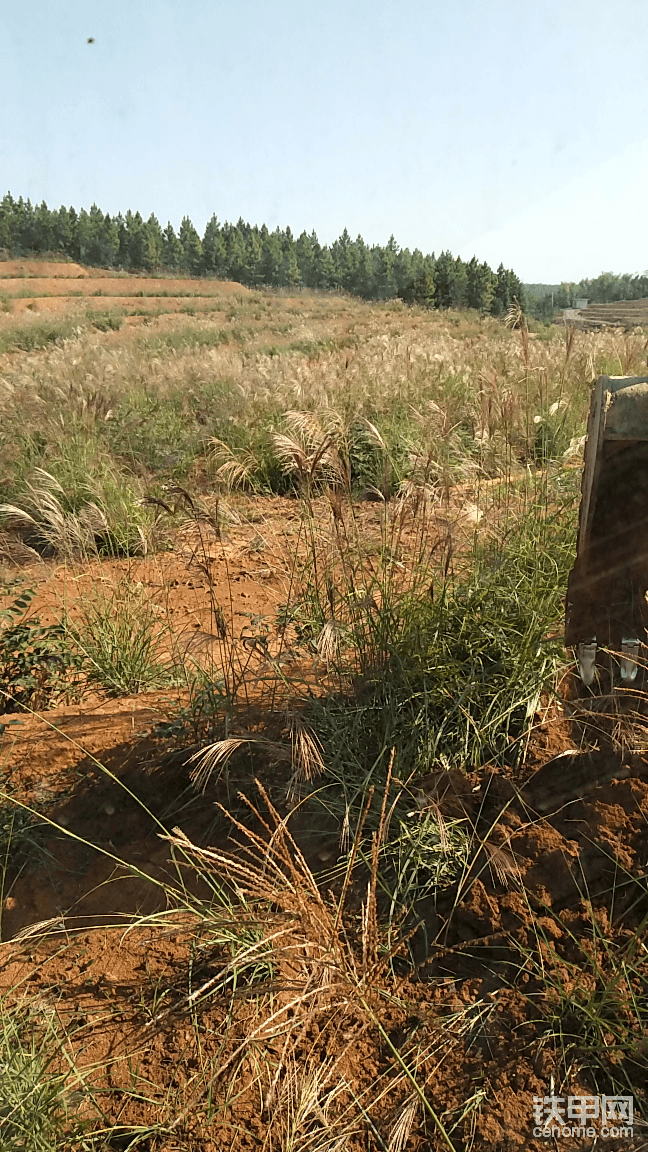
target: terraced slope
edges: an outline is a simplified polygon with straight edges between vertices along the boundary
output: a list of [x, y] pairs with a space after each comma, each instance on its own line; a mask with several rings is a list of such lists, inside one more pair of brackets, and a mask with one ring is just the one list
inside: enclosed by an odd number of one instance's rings
[[556, 321], [575, 326], [583, 330], [590, 330], [607, 327], [620, 327], [631, 329], [640, 326], [648, 326], [648, 299], [639, 299], [632, 301], [621, 301], [604, 304], [592, 304], [584, 309], [566, 309], [556, 316]]

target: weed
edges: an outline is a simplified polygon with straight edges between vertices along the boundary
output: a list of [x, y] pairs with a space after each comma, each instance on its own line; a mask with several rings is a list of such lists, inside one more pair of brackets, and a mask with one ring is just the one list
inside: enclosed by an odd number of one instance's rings
[[55, 322], [42, 322], [0, 331], [0, 353], [22, 351], [28, 352], [44, 349], [78, 335], [78, 328], [72, 320], [64, 320]]
[[177, 679], [177, 671], [168, 650], [168, 629], [161, 624], [159, 611], [143, 589], [125, 581], [108, 591], [95, 592], [85, 599], [73, 619], [68, 615], [63, 624], [64, 633], [83, 664], [88, 683], [98, 685], [111, 696], [134, 694], [146, 690], [165, 686]]
[[226, 329], [186, 328], [163, 333], [151, 337], [148, 342], [148, 346], [153, 353], [172, 350], [180, 352], [195, 348], [216, 348], [229, 342], [232, 337], [230, 332]]
[[152, 517], [132, 490], [118, 483], [116, 476], [106, 473], [94, 487], [84, 484], [81, 492], [67, 491], [56, 477], [42, 469], [37, 469], [32, 478], [25, 483], [26, 492], [21, 500], [22, 507], [11, 503], [0, 505], [0, 514], [6, 527], [20, 533], [27, 544], [44, 554], [55, 555], [68, 559], [102, 555], [123, 556], [146, 553], [150, 547], [146, 529], [151, 525]]
[[0, 1065], [2, 1072], [0, 1079], [0, 1141], [4, 1152], [17, 1152], [28, 1149], [32, 1152], [52, 1152], [69, 1146], [69, 1140], [79, 1125], [72, 1123], [76, 1102], [66, 1087], [67, 1076], [54, 1068], [59, 1047], [54, 1008], [44, 1004], [39, 1014], [35, 1004], [20, 1011], [0, 1000]]
[[93, 327], [102, 332], [111, 331], [119, 331], [123, 325], [124, 319], [123, 314], [114, 311], [112, 312], [92, 312], [88, 314], [88, 318], [93, 326]]
[[[578, 939], [566, 921], [558, 914], [556, 922], [567, 944], [559, 945], [540, 928], [537, 932], [537, 948], [524, 954], [525, 969], [535, 977], [533, 983], [538, 990], [528, 995], [543, 1042], [555, 1046], [563, 1069], [567, 1071], [573, 1066], [586, 1069], [601, 1092], [634, 1093], [639, 1106], [646, 1103], [645, 1090], [648, 1073], [648, 1047], [645, 1040], [648, 1023], [648, 975], [645, 962], [646, 942], [646, 917], [627, 941], [610, 940], [602, 933], [590, 905], [591, 917], [588, 931]], [[627, 876], [627, 881], [637, 886], [636, 878]], [[645, 900], [645, 886], [641, 884], [641, 897]]]
[[[59, 625], [43, 626], [38, 618], [23, 619], [34, 594], [29, 589], [24, 591], [6, 608], [0, 611], [0, 711], [9, 713], [29, 708], [45, 708], [61, 697], [74, 691], [74, 682], [79, 669], [79, 662], [66, 644], [65, 630]], [[0, 724], [0, 734], [4, 728]]]

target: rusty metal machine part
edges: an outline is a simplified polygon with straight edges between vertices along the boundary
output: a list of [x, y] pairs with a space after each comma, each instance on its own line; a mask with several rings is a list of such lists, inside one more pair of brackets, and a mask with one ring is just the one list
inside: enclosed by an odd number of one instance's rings
[[[598, 377], [591, 396], [584, 464], [576, 561], [569, 578], [566, 602], [565, 645], [574, 648], [583, 684], [593, 689], [600, 681], [603, 664], [612, 682], [609, 687], [634, 683], [646, 655], [648, 567], [648, 377]], [[600, 656], [603, 649], [607, 654], [604, 662]]]

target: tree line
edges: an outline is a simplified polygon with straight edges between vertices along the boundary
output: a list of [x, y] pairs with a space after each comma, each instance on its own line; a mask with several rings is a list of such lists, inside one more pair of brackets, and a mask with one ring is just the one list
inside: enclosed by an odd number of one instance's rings
[[542, 295], [540, 285], [529, 286], [536, 290], [529, 294], [534, 314], [546, 319], [550, 318], [554, 310], [575, 307], [578, 299], [587, 299], [589, 303], [607, 303], [621, 301], [629, 301], [648, 298], [648, 273], [638, 274], [616, 274], [605, 272], [596, 277], [575, 282], [564, 282], [559, 285], [541, 286], [547, 289]]
[[234, 280], [250, 287], [275, 287], [343, 290], [366, 299], [385, 299], [398, 296], [406, 302], [434, 308], [467, 307], [495, 315], [504, 315], [515, 299], [523, 303], [523, 287], [516, 274], [500, 265], [496, 272], [474, 258], [466, 263], [447, 251], [425, 255], [418, 249], [400, 248], [392, 235], [385, 246], [368, 246], [360, 236], [353, 240], [346, 229], [332, 245], [320, 244], [315, 231], [295, 237], [289, 228], [271, 230], [242, 221], [220, 223], [214, 214], [208, 222], [202, 238], [187, 215], [176, 232], [170, 222], [163, 228], [154, 214], [145, 221], [138, 211], [110, 216], [93, 204], [89, 211], [64, 207], [50, 210], [44, 201], [39, 205], [7, 193], [0, 203], [0, 250], [11, 257], [57, 254], [91, 266], [150, 272], [164, 271]]

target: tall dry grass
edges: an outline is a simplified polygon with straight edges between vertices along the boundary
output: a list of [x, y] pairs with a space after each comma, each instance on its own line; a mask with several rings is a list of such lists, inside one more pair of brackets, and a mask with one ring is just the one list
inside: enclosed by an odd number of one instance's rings
[[[0, 497], [15, 504], [38, 467], [55, 476], [75, 506], [82, 498], [81, 489], [116, 471], [133, 494], [170, 479], [188, 479], [204, 488], [218, 472], [221, 481], [262, 490], [292, 490], [292, 478], [285, 474], [276, 436], [290, 435], [289, 412], [310, 416], [344, 434], [355, 490], [388, 494], [426, 465], [429, 476], [439, 483], [502, 475], [512, 466], [558, 458], [577, 450], [584, 426], [589, 381], [600, 372], [637, 371], [646, 359], [644, 335], [509, 330], [499, 322], [460, 314], [436, 315], [392, 305], [388, 307], [343, 300], [275, 300], [269, 315], [254, 297], [237, 305], [229, 324], [237, 331], [245, 320], [251, 330], [243, 342], [205, 343], [214, 325], [203, 319], [161, 318], [159, 330], [128, 330], [107, 338], [85, 330], [51, 349], [4, 359], [0, 372]], [[390, 459], [386, 476], [383, 443]]]

